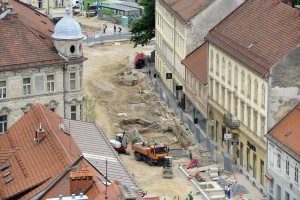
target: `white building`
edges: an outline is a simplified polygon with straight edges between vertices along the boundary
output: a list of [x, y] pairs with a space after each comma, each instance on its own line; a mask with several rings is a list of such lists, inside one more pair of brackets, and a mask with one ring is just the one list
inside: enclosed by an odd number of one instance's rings
[[270, 130], [266, 136], [268, 140], [267, 146], [268, 150], [267, 158], [268, 162], [267, 172], [266, 176], [268, 179], [268, 189], [267, 191], [270, 199], [278, 200], [282, 199], [287, 200], [298, 200], [300, 195], [299, 175], [300, 161], [300, 147], [299, 143], [300, 135], [300, 103], [285, 117], [276, 125]]

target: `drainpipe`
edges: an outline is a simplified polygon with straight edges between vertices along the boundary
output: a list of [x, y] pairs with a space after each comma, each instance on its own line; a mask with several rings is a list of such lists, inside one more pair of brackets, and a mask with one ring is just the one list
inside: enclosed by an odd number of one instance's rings
[[63, 99], [64, 103], [63, 104], [64, 114], [64, 118], [68, 118], [66, 116], [66, 104], [65, 106], [66, 102], [66, 93], [65, 95], [66, 91], [65, 79], [67, 67], [67, 63], [64, 63], [63, 72]]

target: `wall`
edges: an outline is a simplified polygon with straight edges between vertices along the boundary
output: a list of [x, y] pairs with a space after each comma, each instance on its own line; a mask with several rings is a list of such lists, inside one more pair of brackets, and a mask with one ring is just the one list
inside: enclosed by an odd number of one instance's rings
[[270, 129], [291, 110], [295, 107], [300, 100], [300, 67], [299, 69], [300, 63], [300, 47], [298, 47], [291, 52], [291, 53], [286, 56], [277, 64], [272, 68], [270, 73], [269, 90], [269, 96], [268, 129]]

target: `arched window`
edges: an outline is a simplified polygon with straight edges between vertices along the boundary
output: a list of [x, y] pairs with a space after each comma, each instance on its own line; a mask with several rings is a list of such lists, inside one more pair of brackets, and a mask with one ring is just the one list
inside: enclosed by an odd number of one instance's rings
[[231, 85], [232, 75], [231, 62], [229, 62], [228, 65], [228, 84]]
[[250, 75], [248, 75], [247, 82], [247, 88], [248, 86], [247, 91], [248, 89], [247, 93], [247, 97], [251, 99], [251, 79]]
[[219, 56], [217, 53], [216, 58], [216, 75], [219, 76]]
[[257, 103], [258, 95], [258, 83], [257, 79], [255, 79], [254, 84], [254, 102]]
[[237, 66], [235, 66], [234, 77], [234, 85], [235, 89], [238, 89], [238, 70]]
[[245, 74], [243, 70], [241, 73], [241, 93], [244, 94], [246, 93], [244, 93], [245, 89]]
[[223, 56], [222, 61], [222, 80], [225, 80], [225, 60]]
[[213, 67], [214, 55], [212, 49], [210, 52], [210, 71], [213, 72]]
[[266, 92], [264, 84], [261, 86], [261, 96], [262, 94], [261, 99], [261, 107], [264, 108], [265, 108], [265, 100]]

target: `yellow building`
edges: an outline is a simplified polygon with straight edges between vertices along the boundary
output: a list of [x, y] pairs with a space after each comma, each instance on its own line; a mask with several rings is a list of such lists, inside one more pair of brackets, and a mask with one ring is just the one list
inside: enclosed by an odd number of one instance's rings
[[185, 109], [185, 66], [181, 63], [184, 58], [204, 42], [204, 37], [210, 28], [211, 28], [227, 15], [241, 3], [241, 0], [231, 0], [230, 2], [221, 0], [196, 0], [186, 6], [186, 0], [171, 1], [161, 0], [156, 0], [156, 41], [155, 68], [163, 82], [176, 98], [181, 106]]
[[[209, 43], [209, 51], [208, 88], [209, 92], [208, 103], [208, 133], [219, 149], [225, 154], [230, 155], [241, 171], [262, 191], [266, 193], [265, 189], [267, 182], [265, 176], [267, 164], [266, 155], [266, 140], [264, 136], [295, 104], [291, 100], [296, 102], [300, 99], [298, 86], [299, 74], [296, 69], [300, 59], [297, 55], [299, 42], [296, 37], [299, 37], [300, 29], [295, 29], [299, 20], [295, 21], [293, 14], [295, 10], [282, 4], [273, 5], [271, 0], [265, 1], [253, 0], [247, 1], [210, 31], [206, 37]], [[269, 16], [281, 16], [271, 20]], [[283, 25], [281, 20], [286, 21]]]

